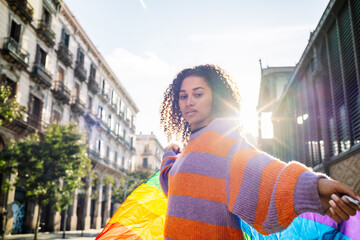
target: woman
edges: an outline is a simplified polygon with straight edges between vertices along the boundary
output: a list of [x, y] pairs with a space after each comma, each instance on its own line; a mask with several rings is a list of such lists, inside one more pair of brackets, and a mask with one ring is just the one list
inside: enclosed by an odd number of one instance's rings
[[245, 141], [239, 133], [239, 127], [235, 120], [240, 106], [238, 90], [221, 68], [211, 65], [203, 65], [181, 71], [166, 91], [164, 101], [161, 108], [161, 123], [169, 139], [174, 135], [181, 137], [186, 146], [181, 153], [178, 145], [172, 144], [166, 148], [161, 168], [160, 181], [163, 190], [168, 199], [168, 205], [165, 226], [165, 238], [174, 239], [243, 239], [238, 217], [247, 222], [263, 235], [280, 231], [289, 225], [298, 214], [308, 212], [326, 213], [336, 221], [346, 220], [355, 214], [359, 207], [349, 201], [344, 195], [360, 200], [352, 189], [328, 178], [324, 175], [315, 173], [300, 163], [292, 162], [287, 164], [259, 151]]

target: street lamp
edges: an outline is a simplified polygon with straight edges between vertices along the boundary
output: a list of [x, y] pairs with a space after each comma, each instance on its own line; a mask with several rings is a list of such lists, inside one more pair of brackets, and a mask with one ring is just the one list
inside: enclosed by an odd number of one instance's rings
[[127, 193], [127, 185], [128, 181], [134, 181], [137, 179], [131, 178], [125, 178], [124, 189], [124, 197], [123, 201], [125, 201]]

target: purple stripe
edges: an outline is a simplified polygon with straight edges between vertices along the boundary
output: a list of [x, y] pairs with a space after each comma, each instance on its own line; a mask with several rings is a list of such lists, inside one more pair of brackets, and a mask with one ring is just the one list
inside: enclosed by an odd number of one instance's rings
[[169, 151], [165, 153], [164, 154], [162, 158], [163, 159], [164, 159], [170, 156], [176, 156], [176, 153], [172, 151]]
[[253, 225], [255, 217], [256, 210], [258, 202], [259, 188], [263, 171], [266, 166], [271, 162], [275, 160], [272, 157], [264, 153], [260, 153], [249, 160], [244, 170], [244, 175], [242, 180], [242, 184], [240, 190], [233, 208], [233, 212], [249, 224]]
[[227, 162], [226, 161], [227, 157], [220, 157], [212, 154], [206, 153], [193, 152], [188, 154], [179, 160], [175, 163], [170, 173], [171, 177], [177, 173], [193, 173], [197, 174], [206, 175], [212, 177], [225, 179], [225, 174]]
[[239, 220], [235, 215], [228, 211], [227, 205], [222, 203], [185, 196], [174, 195], [170, 195], [169, 198], [167, 212], [167, 216], [177, 217], [197, 221], [211, 224], [216, 225], [229, 227], [234, 228], [240, 228]]
[[301, 174], [298, 179], [295, 185], [293, 203], [294, 201], [294, 211], [298, 214], [305, 212], [317, 212], [325, 215], [325, 210], [324, 210], [320, 200], [317, 188], [317, 182], [320, 177], [325, 177], [324, 175], [316, 174], [310, 171], [306, 171]]

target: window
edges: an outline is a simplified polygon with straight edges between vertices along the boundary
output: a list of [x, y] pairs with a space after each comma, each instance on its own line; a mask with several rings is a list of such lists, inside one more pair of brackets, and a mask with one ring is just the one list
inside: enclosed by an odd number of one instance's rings
[[143, 168], [148, 168], [148, 158], [143, 158], [143, 165], [142, 163]]
[[115, 128], [115, 134], [118, 135], [119, 135], [120, 131], [120, 124], [121, 123], [117, 122]]
[[64, 70], [63, 68], [59, 66], [58, 68], [57, 77], [57, 82], [62, 82], [63, 84], [64, 80]]
[[109, 113], [108, 118], [107, 124], [110, 128], [112, 124], [112, 115], [110, 114]]
[[88, 101], [88, 108], [91, 112], [92, 108], [92, 98], [93, 97], [89, 96]]
[[76, 58], [77, 64], [78, 64], [82, 66], [83, 66], [84, 62], [84, 55], [83, 51], [79, 48], [78, 47], [77, 56], [77, 60]]
[[9, 87], [11, 91], [10, 98], [14, 98], [16, 95], [17, 87], [17, 83], [8, 78], [5, 74], [2, 74], [1, 77], [1, 81], [0, 83], [5, 85]]
[[101, 87], [102, 91], [101, 89], [101, 93], [106, 93], [105, 89], [106, 87], [106, 82], [104, 78], [102, 78]]
[[114, 162], [117, 163], [118, 154], [116, 150], [114, 153]]
[[122, 160], [122, 164], [121, 164], [124, 168], [125, 162], [125, 157], [123, 155]]
[[79, 99], [80, 91], [80, 85], [77, 83], [75, 83], [75, 86], [73, 96], [77, 99]]
[[13, 19], [12, 21], [10, 33], [10, 38], [11, 38], [17, 42], [18, 44], [20, 40], [21, 25], [16, 23]]
[[61, 36], [61, 43], [65, 44], [63, 45], [66, 46], [68, 49], [69, 45], [70, 35], [66, 33], [65, 29], [62, 29]]
[[38, 98], [33, 95], [30, 94], [29, 106], [29, 110], [28, 123], [36, 128], [40, 127], [40, 124], [42, 116], [42, 112], [43, 102]]
[[110, 154], [110, 148], [111, 147], [107, 146], [106, 151], [106, 157], [109, 158]]
[[44, 7], [43, 12], [43, 16], [42, 18], [43, 22], [45, 25], [46, 26], [50, 28], [51, 26], [51, 16], [50, 12], [46, 9]]
[[90, 67], [90, 77], [91, 79], [95, 79], [96, 77], [96, 69], [94, 64], [91, 64]]
[[52, 119], [52, 123], [55, 124], [60, 124], [61, 120], [61, 117], [60, 112], [59, 112], [55, 110], [53, 110]]
[[37, 64], [43, 67], [44, 68], [46, 67], [47, 53], [46, 51], [42, 49], [39, 45], [37, 45], [36, 56], [35, 60], [36, 64]]
[[98, 117], [99, 119], [103, 119], [104, 114], [104, 110], [102, 106], [98, 106]]

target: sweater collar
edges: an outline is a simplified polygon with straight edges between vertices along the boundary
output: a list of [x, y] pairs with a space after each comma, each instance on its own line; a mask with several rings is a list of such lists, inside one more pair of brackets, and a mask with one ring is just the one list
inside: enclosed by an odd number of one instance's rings
[[190, 136], [189, 142], [201, 135], [203, 132], [208, 131], [215, 131], [223, 135], [231, 137], [235, 132], [238, 133], [239, 125], [239, 123], [233, 119], [223, 118], [217, 118], [213, 120], [207, 125], [207, 126], [194, 133], [193, 132]]

